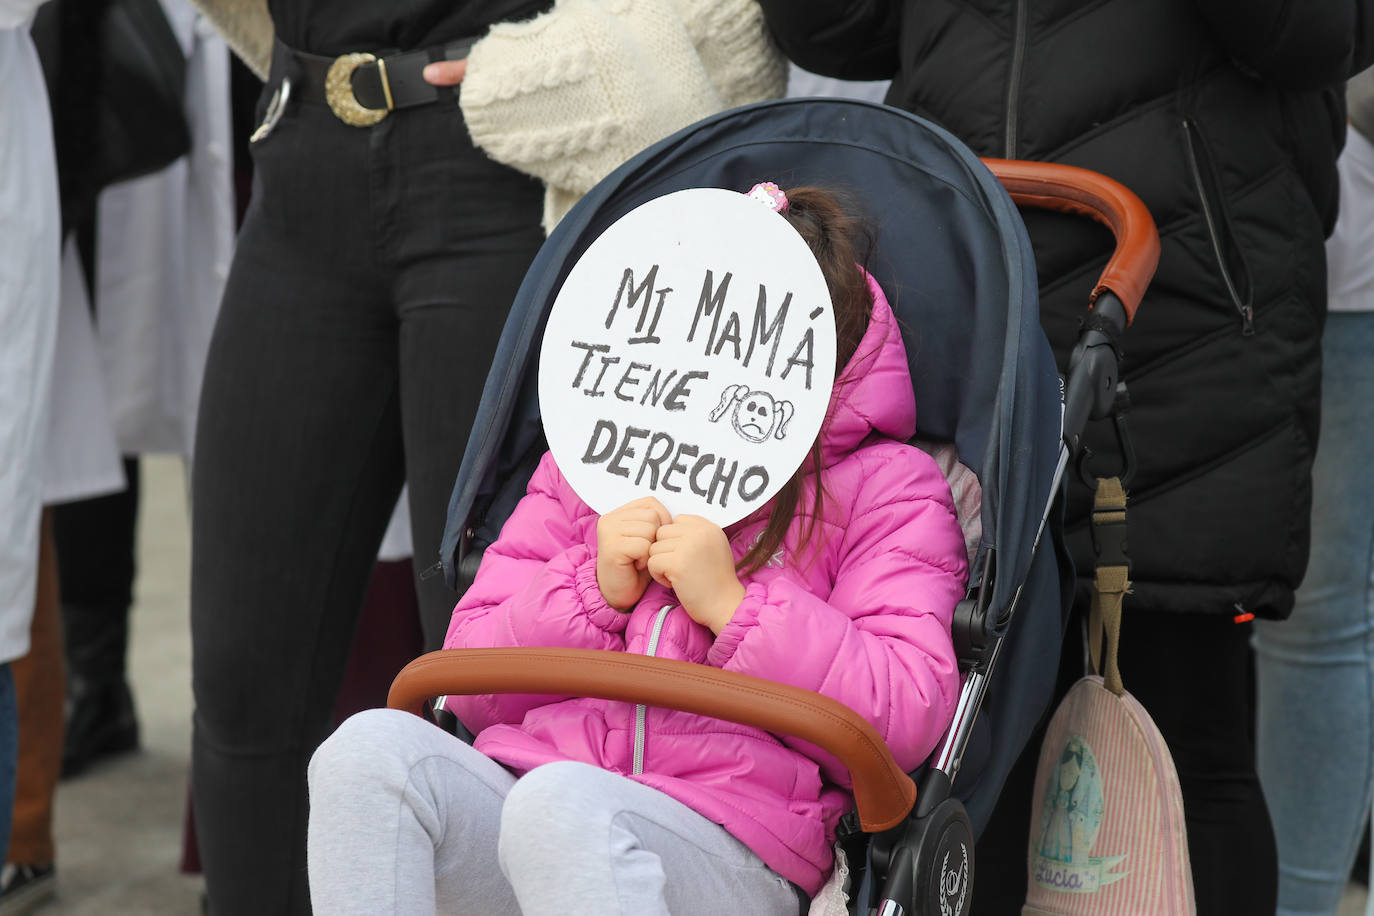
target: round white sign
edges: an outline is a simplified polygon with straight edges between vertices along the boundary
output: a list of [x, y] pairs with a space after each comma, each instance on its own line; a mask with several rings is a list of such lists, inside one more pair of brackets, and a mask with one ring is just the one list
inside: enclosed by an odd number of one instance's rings
[[554, 302], [542, 343], [539, 380], [540, 406], [547, 439], [560, 470], [581, 498], [603, 515], [646, 494], [658, 498], [673, 515], [693, 512], [723, 527], [748, 515], [771, 498], [801, 465], [824, 421], [834, 381], [835, 335], [833, 311], [823, 273], [808, 246], [780, 214], [745, 195], [720, 188], [682, 190], [647, 202], [612, 224], [578, 259]]

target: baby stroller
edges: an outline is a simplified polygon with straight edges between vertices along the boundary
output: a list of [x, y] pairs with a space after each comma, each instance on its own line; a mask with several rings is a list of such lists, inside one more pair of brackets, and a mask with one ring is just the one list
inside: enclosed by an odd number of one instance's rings
[[[450, 584], [465, 585], [522, 494], [544, 449], [537, 394], [537, 353], [548, 311], [569, 270], [592, 240], [623, 214], [649, 199], [688, 187], [748, 188], [760, 180], [843, 188], [859, 200], [877, 229], [878, 244], [870, 266], [904, 326], [922, 440], [950, 443], [980, 481], [982, 538], [954, 627], [965, 683], [953, 725], [935, 756], [917, 774], [902, 773], [872, 726], [841, 704], [814, 693], [704, 666], [619, 653], [545, 649], [458, 650], [428, 654], [407, 666], [393, 685], [389, 705], [419, 713], [429, 698], [449, 694], [500, 692], [592, 696], [714, 716], [810, 740], [843, 760], [852, 774], [856, 809], [841, 825], [841, 841], [859, 877], [850, 896], [854, 914], [967, 913], [971, 900], [973, 839], [986, 823], [1007, 774], [1051, 698], [1073, 577], [1056, 525], [1059, 486], [1088, 420], [1120, 413], [1125, 399], [1117, 384], [1118, 336], [1129, 321], [1159, 258], [1157, 234], [1143, 203], [1113, 181], [1070, 167], [1008, 162], [983, 163], [947, 132], [896, 109], [853, 101], [792, 99], [737, 109], [692, 125], [642, 153], [597, 185], [557, 226], [526, 275], [503, 333], [449, 507], [442, 557]], [[1013, 202], [1095, 217], [1113, 230], [1119, 244], [1095, 291], [1068, 380], [1062, 383], [1038, 321], [1037, 287], [1031, 249]], [[1036, 549], [1047, 526], [1046, 549]]]

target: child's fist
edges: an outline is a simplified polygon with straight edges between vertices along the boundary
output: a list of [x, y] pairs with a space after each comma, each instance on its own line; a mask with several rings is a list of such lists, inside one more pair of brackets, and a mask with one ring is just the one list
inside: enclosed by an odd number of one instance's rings
[[596, 578], [602, 595], [610, 606], [622, 611], [631, 609], [643, 594], [651, 578], [647, 568], [650, 549], [659, 528], [670, 521], [670, 515], [659, 501], [651, 497], [645, 497], [631, 502], [600, 517], [597, 524], [597, 547]]
[[678, 600], [693, 620], [718, 634], [729, 621], [745, 595], [745, 589], [736, 575], [734, 559], [728, 537], [721, 528], [703, 517], [692, 515], [681, 515], [659, 528], [649, 551], [648, 570], [654, 580], [674, 591]]

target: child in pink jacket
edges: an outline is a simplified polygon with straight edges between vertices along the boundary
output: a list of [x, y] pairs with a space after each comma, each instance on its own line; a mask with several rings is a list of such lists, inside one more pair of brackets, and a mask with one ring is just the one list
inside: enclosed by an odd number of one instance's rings
[[[915, 405], [902, 338], [881, 288], [858, 264], [859, 225], [827, 191], [806, 187], [779, 194], [776, 206], [813, 249], [830, 286], [837, 322], [837, 377], [826, 421], [808, 459], [768, 506], [725, 530], [698, 516], [671, 517], [657, 499], [642, 498], [600, 517], [578, 498], [547, 454], [452, 618], [446, 648], [550, 646], [632, 652], [701, 663], [806, 688], [830, 696], [862, 714], [887, 741], [899, 765], [912, 770], [932, 751], [951, 719], [960, 684], [950, 630], [953, 609], [965, 590], [968, 560], [947, 484], [931, 457], [905, 443], [915, 431]], [[611, 914], [793, 914], [828, 876], [837, 821], [852, 805], [847, 771], [829, 754], [806, 742], [703, 716], [598, 699], [516, 695], [451, 697], [449, 708], [478, 736], [472, 747], [409, 714], [377, 709], [353, 717], [318, 750], [310, 767], [309, 883], [317, 913]]]

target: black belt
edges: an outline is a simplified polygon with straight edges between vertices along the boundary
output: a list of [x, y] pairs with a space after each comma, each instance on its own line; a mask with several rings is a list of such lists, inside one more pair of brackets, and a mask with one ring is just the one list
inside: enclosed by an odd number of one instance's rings
[[289, 94], [292, 99], [327, 104], [342, 121], [353, 126], [367, 126], [379, 122], [393, 110], [426, 105], [451, 96], [450, 90], [426, 83], [422, 75], [423, 68], [433, 61], [466, 59], [475, 36], [423, 50], [379, 54], [356, 52], [331, 58], [298, 51], [276, 41], [273, 55], [279, 59], [283, 84], [278, 90], [279, 95]]

